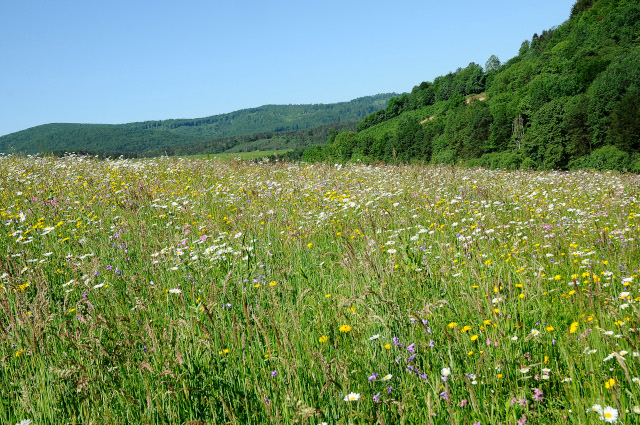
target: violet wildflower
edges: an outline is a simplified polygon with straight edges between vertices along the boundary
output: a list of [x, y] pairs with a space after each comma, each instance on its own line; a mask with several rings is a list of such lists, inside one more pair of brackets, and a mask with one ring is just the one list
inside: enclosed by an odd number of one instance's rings
[[372, 397], [374, 402], [379, 403], [380, 403], [380, 398], [381, 394], [379, 393], [376, 394]]
[[534, 388], [533, 391], [533, 397], [532, 395], [533, 400], [537, 402], [541, 402], [544, 398], [543, 393], [543, 391], [538, 388]]
[[277, 377], [278, 375], [278, 374], [277, 370], [275, 370], [271, 372], [271, 376], [273, 377]]
[[408, 352], [415, 353], [415, 347], [414, 349], [415, 343], [413, 343], [411, 344], [406, 348]]
[[378, 374], [374, 373], [372, 375], [368, 377], [369, 384], [370, 383], [372, 383], [372, 381], [376, 380], [378, 376]]

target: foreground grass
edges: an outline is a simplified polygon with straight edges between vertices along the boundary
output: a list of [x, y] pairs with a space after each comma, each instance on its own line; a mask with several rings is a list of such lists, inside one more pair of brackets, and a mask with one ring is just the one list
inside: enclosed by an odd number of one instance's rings
[[0, 422], [10, 424], [29, 418], [34, 424], [363, 423], [601, 423], [601, 418], [630, 424], [638, 421], [640, 379], [638, 336], [638, 204], [640, 178], [610, 173], [505, 172], [438, 167], [383, 167], [237, 163], [215, 160], [164, 158], [142, 161], [82, 159], [0, 157], [0, 245], [7, 249], [0, 259]]

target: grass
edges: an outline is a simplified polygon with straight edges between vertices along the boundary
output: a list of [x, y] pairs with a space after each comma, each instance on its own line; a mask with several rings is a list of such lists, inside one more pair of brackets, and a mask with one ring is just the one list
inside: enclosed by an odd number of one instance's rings
[[284, 150], [259, 151], [243, 152], [226, 152], [215, 154], [209, 154], [193, 155], [185, 157], [191, 159], [219, 159], [227, 161], [236, 160], [248, 160], [259, 159], [273, 155], [277, 155], [281, 156], [286, 153], [291, 151], [289, 148]]
[[622, 423], [638, 423], [640, 399], [638, 329], [638, 176], [613, 173], [501, 171], [427, 166], [341, 166], [245, 162], [167, 157], [142, 161], [0, 156], [0, 245], [7, 248], [0, 261], [0, 423], [13, 424], [29, 418], [35, 424], [182, 424], [225, 423], [432, 424], [599, 423], [605, 413]]

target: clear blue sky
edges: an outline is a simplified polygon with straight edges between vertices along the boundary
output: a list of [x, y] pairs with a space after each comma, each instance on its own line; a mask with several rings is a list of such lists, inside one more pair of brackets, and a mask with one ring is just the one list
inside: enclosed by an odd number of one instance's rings
[[268, 104], [331, 103], [384, 92], [408, 92], [416, 85], [474, 62], [484, 65], [489, 56], [495, 53], [503, 62], [516, 55], [522, 41], [567, 19], [575, 0], [418, 1], [408, 0], [383, 1], [371, 0], [273, 1], [123, 0], [96, 1], [80, 0], [0, 0], [0, 135], [50, 122], [118, 123], [156, 119], [200, 117]]

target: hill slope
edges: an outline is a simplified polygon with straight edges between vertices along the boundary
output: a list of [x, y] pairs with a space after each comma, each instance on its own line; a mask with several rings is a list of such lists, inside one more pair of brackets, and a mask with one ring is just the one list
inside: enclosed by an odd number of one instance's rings
[[405, 161], [418, 160], [439, 163], [463, 163], [504, 168], [522, 167], [547, 169], [589, 167], [595, 168], [640, 169], [640, 6], [637, 0], [580, 0], [573, 7], [569, 20], [523, 42], [518, 55], [504, 64], [493, 56], [483, 68], [473, 62], [464, 68], [416, 86], [411, 93], [390, 100], [387, 108], [364, 118], [358, 126], [358, 132], [343, 132], [324, 150], [313, 149], [306, 154], [308, 160], [329, 157], [339, 160], [361, 159], [366, 160]]
[[118, 125], [92, 124], [48, 124], [35, 127], [0, 137], [0, 152], [18, 152], [33, 153], [47, 151], [76, 151], [137, 153], [160, 152], [179, 147], [218, 139], [264, 132], [282, 132], [313, 128], [333, 123], [358, 121], [365, 116], [385, 107], [389, 98], [396, 94], [379, 94], [349, 101], [331, 104], [297, 105], [269, 105], [201, 118], [138, 122]]

